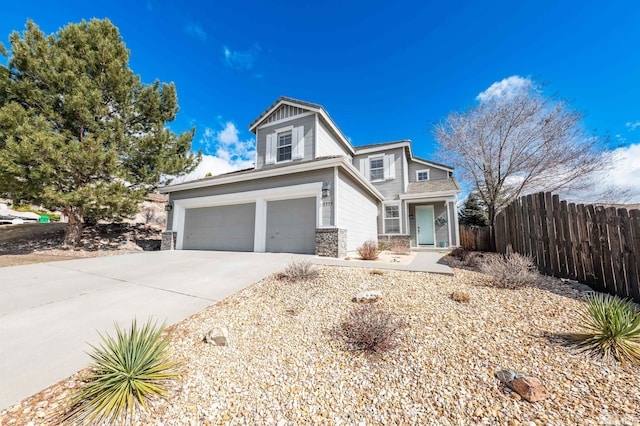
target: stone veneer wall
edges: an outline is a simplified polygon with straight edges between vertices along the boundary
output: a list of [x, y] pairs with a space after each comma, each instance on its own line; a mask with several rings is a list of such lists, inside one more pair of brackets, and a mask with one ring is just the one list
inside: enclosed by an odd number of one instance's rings
[[316, 248], [315, 253], [319, 256], [342, 258], [347, 255], [347, 230], [339, 228], [318, 228], [316, 231]]
[[399, 244], [403, 244], [403, 246], [410, 250], [410, 235], [378, 235], [378, 242], [383, 245], [385, 250], [388, 250], [393, 243]]
[[177, 232], [171, 231], [165, 231], [163, 232], [162, 233], [161, 250], [175, 250], [177, 236]]

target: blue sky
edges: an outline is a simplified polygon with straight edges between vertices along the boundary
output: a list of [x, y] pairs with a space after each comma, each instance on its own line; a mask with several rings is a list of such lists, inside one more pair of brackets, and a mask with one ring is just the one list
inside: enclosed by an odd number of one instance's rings
[[10, 31], [23, 29], [27, 18], [33, 19], [47, 34], [69, 23], [94, 17], [110, 19], [119, 29], [131, 53], [130, 66], [146, 80], [175, 81], [181, 112], [171, 127], [178, 131], [197, 126], [194, 148], [202, 148], [208, 156], [206, 166], [215, 174], [250, 164], [254, 142], [246, 126], [281, 95], [322, 104], [354, 145], [409, 138], [414, 142], [414, 154], [429, 158], [437, 147], [430, 133], [433, 123], [444, 118], [450, 112], [468, 107], [494, 83], [515, 75], [549, 84], [545, 90], [560, 95], [586, 114], [584, 124], [588, 129], [611, 135], [610, 146], [634, 171], [620, 176], [620, 182], [640, 181], [640, 25], [640, 2], [634, 1], [493, 1], [421, 2], [355, 1], [296, 2], [188, 1], [34, 1], [5, 4], [0, 22], [0, 40], [6, 44]]

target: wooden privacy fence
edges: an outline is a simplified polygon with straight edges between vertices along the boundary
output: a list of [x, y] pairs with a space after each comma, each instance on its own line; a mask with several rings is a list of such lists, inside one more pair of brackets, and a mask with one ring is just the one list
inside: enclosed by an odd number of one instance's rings
[[471, 227], [463, 225], [460, 225], [459, 229], [460, 235], [460, 246], [466, 250], [475, 251], [491, 251], [490, 238], [490, 229], [488, 226], [482, 227]]
[[533, 257], [541, 272], [549, 275], [576, 280], [587, 284], [595, 290], [631, 298], [640, 304], [640, 210], [568, 203], [549, 193], [540, 193], [518, 198], [496, 216], [495, 237], [496, 251], [506, 253], [509, 246], [516, 252]]

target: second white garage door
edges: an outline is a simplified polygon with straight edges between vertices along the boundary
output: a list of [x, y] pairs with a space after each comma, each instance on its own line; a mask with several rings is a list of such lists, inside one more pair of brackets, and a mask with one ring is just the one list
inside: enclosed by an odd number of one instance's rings
[[316, 197], [289, 200], [269, 201], [267, 207], [266, 252], [280, 252], [310, 254], [315, 254], [316, 208]]
[[255, 209], [255, 203], [186, 209], [185, 213], [183, 249], [210, 250], [248, 251], [254, 251]]

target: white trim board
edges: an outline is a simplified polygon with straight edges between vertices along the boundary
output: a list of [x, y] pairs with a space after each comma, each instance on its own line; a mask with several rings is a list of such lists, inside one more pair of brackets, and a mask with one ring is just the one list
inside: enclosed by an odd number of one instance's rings
[[315, 114], [315, 112], [308, 112], [296, 115], [282, 119], [273, 121], [259, 126], [256, 129], [256, 137], [257, 135], [257, 130], [263, 129], [269, 127], [287, 122], [291, 121], [295, 119], [306, 117]]
[[423, 200], [428, 202], [433, 201], [438, 201], [438, 199], [441, 199], [453, 197], [455, 198], [461, 191], [441, 191], [439, 192], [429, 192], [410, 194], [400, 194], [399, 198], [403, 200]]
[[337, 157], [311, 162], [305, 162], [276, 168], [272, 168], [256, 171], [251, 171], [243, 174], [233, 175], [223, 177], [203, 179], [177, 184], [165, 186], [158, 189], [158, 192], [164, 194], [191, 189], [217, 186], [232, 183], [259, 179], [327, 168], [336, 166], [340, 166], [344, 169], [375, 197], [381, 201], [384, 200], [384, 196], [366, 179], [358, 171], [345, 157]]

